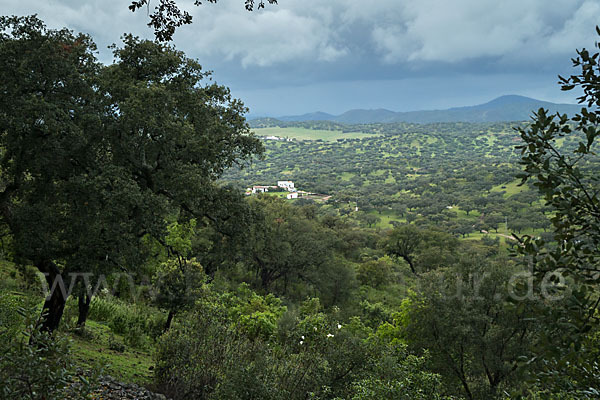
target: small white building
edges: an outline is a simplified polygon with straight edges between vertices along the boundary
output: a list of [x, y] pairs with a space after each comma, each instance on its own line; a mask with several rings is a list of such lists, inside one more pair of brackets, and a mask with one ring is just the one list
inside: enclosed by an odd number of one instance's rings
[[288, 200], [295, 199], [297, 199], [299, 195], [298, 196], [298, 192], [292, 192], [288, 194], [286, 195], [288, 196], [286, 196]]
[[285, 189], [291, 192], [294, 191], [296, 191], [293, 181], [278, 181], [277, 184], [277, 186]]
[[269, 191], [270, 186], [253, 186], [252, 191], [253, 194], [260, 193], [264, 193]]

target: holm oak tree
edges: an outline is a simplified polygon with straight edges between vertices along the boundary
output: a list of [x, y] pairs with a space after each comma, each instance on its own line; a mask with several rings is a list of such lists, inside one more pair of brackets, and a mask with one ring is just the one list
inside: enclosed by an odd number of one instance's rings
[[211, 82], [204, 83], [209, 74], [202, 71], [200, 64], [171, 47], [125, 35], [123, 47], [114, 47], [115, 63], [103, 67], [94, 56], [95, 45], [90, 37], [67, 30], [50, 30], [36, 17], [0, 17], [0, 221], [12, 236], [13, 253], [17, 261], [34, 265], [45, 276], [51, 291], [45, 302], [43, 328], [50, 331], [58, 327], [71, 286], [82, 273], [98, 275], [120, 269], [131, 270], [144, 261], [143, 238], [149, 235], [160, 240], [166, 233], [165, 217], [178, 212], [180, 219], [193, 218], [205, 221], [219, 200], [219, 189], [214, 182], [227, 167], [249, 159], [263, 150], [260, 142], [250, 134], [244, 116], [246, 109], [240, 101], [232, 98], [228, 89]]

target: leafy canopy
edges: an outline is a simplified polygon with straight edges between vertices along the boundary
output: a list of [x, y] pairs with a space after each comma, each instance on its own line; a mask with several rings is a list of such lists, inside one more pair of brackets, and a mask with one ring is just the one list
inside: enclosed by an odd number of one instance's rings
[[[1, 17], [0, 22], [0, 156], [0, 220], [12, 236], [15, 259], [33, 264], [52, 281], [61, 275], [66, 279], [71, 272], [106, 272], [140, 265], [147, 254], [143, 251], [143, 237], [150, 236], [161, 240], [167, 232], [165, 220], [168, 215], [178, 215], [181, 220], [196, 218], [207, 221], [219, 206], [220, 193], [226, 190], [215, 186], [215, 181], [231, 164], [244, 162], [263, 150], [260, 142], [251, 135], [243, 115], [247, 110], [240, 101], [232, 98], [228, 89], [206, 80], [209, 74], [202, 71], [200, 64], [171, 47], [125, 35], [123, 47], [114, 47], [115, 63], [108, 66], [100, 65], [94, 55], [95, 45], [89, 37], [66, 30], [50, 30], [36, 17]], [[64, 303], [64, 294], [57, 293], [45, 304], [52, 321], [46, 327], [53, 330], [58, 324]]]
[[[177, 28], [183, 25], [192, 23], [192, 15], [186, 11], [180, 9], [175, 0], [159, 0], [153, 11], [155, 12], [149, 14], [150, 21], [147, 26], [154, 28], [155, 36], [158, 41], [170, 41]], [[260, 9], [265, 7], [265, 2], [262, 0], [257, 1], [253, 0], [244, 0], [244, 4], [247, 11], [253, 11], [255, 8]], [[145, 6], [150, 7], [150, 0], [135, 0], [130, 4], [129, 9], [133, 12]], [[203, 3], [199, 0], [194, 0], [193, 5], [198, 6]], [[269, 4], [277, 4], [277, 0], [267, 0]], [[218, 0], [206, 0], [210, 3], [217, 3]]]

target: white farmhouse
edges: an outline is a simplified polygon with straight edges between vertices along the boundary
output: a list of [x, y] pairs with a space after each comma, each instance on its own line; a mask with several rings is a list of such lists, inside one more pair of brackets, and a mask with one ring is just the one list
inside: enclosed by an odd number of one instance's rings
[[285, 189], [291, 192], [296, 191], [294, 184], [292, 181], [278, 181], [277, 184], [277, 186]]
[[252, 191], [253, 194], [260, 193], [264, 193], [269, 191], [270, 186], [253, 186]]

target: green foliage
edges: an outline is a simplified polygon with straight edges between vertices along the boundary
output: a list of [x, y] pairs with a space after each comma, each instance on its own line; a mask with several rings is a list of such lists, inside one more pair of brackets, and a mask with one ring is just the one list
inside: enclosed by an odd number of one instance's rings
[[[586, 391], [592, 395], [600, 393], [600, 384], [597, 373], [597, 350], [593, 344], [595, 332], [598, 328], [597, 317], [600, 296], [598, 291], [600, 254], [600, 199], [598, 195], [598, 178], [596, 168], [599, 160], [597, 154], [598, 145], [597, 138], [600, 119], [600, 92], [598, 84], [600, 80], [599, 54], [583, 49], [577, 51], [577, 57], [573, 59], [573, 64], [580, 72], [567, 78], [559, 77], [563, 90], [582, 89], [583, 93], [577, 100], [584, 105], [579, 113], [572, 116], [562, 115], [550, 115], [542, 108], [535, 114], [531, 125], [519, 130], [523, 144], [519, 146], [522, 156], [523, 173], [519, 176], [523, 182], [531, 181], [552, 211], [551, 221], [554, 233], [554, 243], [527, 235], [521, 238], [521, 245], [518, 250], [532, 267], [536, 280], [536, 293], [544, 289], [544, 279], [550, 274], [555, 274], [559, 281], [550, 288], [550, 294], [565, 297], [559, 306], [550, 304], [537, 310], [537, 319], [548, 328], [540, 339], [533, 358], [544, 359], [542, 374], [537, 377], [550, 388], [571, 390], [577, 392]], [[577, 145], [566, 149], [559, 146], [558, 142], [566, 139], [573, 141]]]
[[[160, 307], [167, 310], [173, 315], [186, 309], [192, 306], [199, 295], [199, 289], [205, 281], [205, 276], [202, 268], [198, 262], [194, 259], [188, 260], [179, 255], [176, 259], [169, 259], [159, 265], [153, 278], [154, 298], [154, 303]], [[188, 240], [186, 246], [191, 246], [191, 241]], [[184, 246], [180, 242], [178, 246]]]
[[412, 272], [416, 274], [415, 262], [414, 264], [415, 253], [422, 240], [422, 233], [420, 229], [412, 225], [402, 225], [389, 232], [388, 235], [382, 245], [385, 249], [386, 253], [393, 256], [404, 260], [409, 266]]
[[291, 293], [290, 287], [286, 287], [285, 281], [297, 280], [304, 281], [318, 287], [320, 283], [319, 274], [326, 271], [328, 266], [334, 262], [333, 248], [336, 241], [327, 228], [323, 227], [316, 219], [308, 217], [303, 211], [303, 207], [292, 206], [284, 201], [273, 197], [266, 196], [261, 198], [252, 199], [250, 204], [256, 217], [255, 223], [251, 227], [245, 242], [240, 247], [240, 256], [256, 274], [263, 289], [268, 289], [276, 293], [283, 293], [290, 297], [300, 298], [305, 297], [306, 293]]
[[21, 329], [22, 319], [20, 315], [21, 311], [23, 308], [23, 303], [22, 298], [14, 294], [8, 293], [0, 293], [0, 344], [7, 344], [17, 336]]
[[121, 313], [125, 311], [126, 307], [125, 305], [120, 303], [114, 299], [110, 299], [103, 297], [97, 296], [92, 299], [90, 309], [90, 318], [97, 321], [108, 322], [116, 315]]
[[147, 344], [147, 340], [143, 329], [139, 325], [135, 325], [127, 331], [124, 337], [124, 345], [135, 348], [143, 348]]
[[120, 353], [124, 352], [126, 348], [125, 344], [120, 341], [112, 334], [111, 334], [108, 339], [108, 348], [116, 352]]
[[123, 334], [135, 326], [131, 321], [127, 315], [123, 313], [118, 313], [111, 318], [109, 324], [110, 330], [117, 334]]
[[517, 370], [521, 358], [529, 349], [530, 340], [535, 337], [536, 328], [531, 319], [530, 308], [533, 300], [525, 299], [514, 305], [508, 304], [512, 287], [510, 283], [513, 275], [520, 270], [506, 260], [485, 260], [473, 253], [463, 255], [454, 268], [433, 271], [424, 276], [419, 291], [404, 304], [404, 309], [396, 321], [396, 326], [402, 326], [402, 336], [413, 349], [426, 349], [431, 353], [433, 368], [444, 376], [448, 389], [454, 393], [461, 393], [469, 399], [494, 399], [504, 388], [511, 387], [511, 382], [518, 381]]
[[[241, 102], [232, 98], [228, 89], [205, 80], [208, 76], [198, 63], [171, 47], [125, 35], [123, 47], [114, 47], [115, 64], [103, 67], [95, 58], [95, 46], [90, 37], [65, 30], [48, 30], [37, 17], [13, 18], [1, 17], [0, 22], [0, 129], [0, 145], [3, 188], [1, 221], [11, 234], [15, 260], [33, 264], [41, 272], [47, 273], [49, 283], [62, 276], [68, 282], [70, 272], [109, 273], [118, 268], [141, 266], [148, 255], [144, 250], [144, 236], [162, 240], [168, 232], [165, 219], [181, 209], [181, 222], [212, 213], [220, 202], [218, 194], [226, 191], [213, 184], [226, 168], [248, 160], [263, 149], [260, 142], [251, 135], [243, 115], [247, 111]], [[47, 311], [44, 328], [51, 331], [58, 327], [66, 299], [56, 290], [44, 306]]]
[[0, 396], [7, 399], [56, 400], [67, 398], [85, 398], [91, 389], [90, 376], [85, 377], [76, 373], [76, 369], [71, 356], [69, 340], [64, 336], [57, 334], [52, 336], [39, 330], [39, 322], [30, 318], [31, 313], [37, 314], [37, 310], [25, 310], [21, 308], [17, 314], [23, 317], [19, 322], [20, 329], [24, 327], [23, 334], [11, 332], [12, 337], [6, 337], [9, 332], [3, 331], [3, 339], [0, 343]]
[[146, 306], [138, 304], [130, 304], [113, 297], [105, 297], [97, 296], [92, 299], [89, 314], [90, 319], [106, 323], [114, 334], [127, 334], [131, 331], [137, 332], [140, 331], [144, 334], [152, 338], [157, 338], [163, 332], [166, 318], [163, 314]]
[[[305, 399], [308, 393], [314, 398], [349, 398], [402, 391], [407, 398], [426, 398], [439, 392], [439, 376], [423, 371], [425, 359], [409, 356], [405, 349], [371, 337], [373, 332], [356, 317], [345, 323], [338, 321], [335, 314], [325, 314], [318, 299], [314, 298], [303, 303], [295, 313], [286, 313], [279, 300], [271, 296], [260, 297], [243, 286], [237, 292], [219, 295], [207, 286], [195, 308], [182, 323], [161, 338], [158, 349], [156, 379], [158, 385], [175, 398], [237, 399], [250, 398], [273, 399]], [[275, 322], [276, 335], [266, 335], [263, 328], [273, 329], [271, 321]], [[258, 309], [261, 317], [256, 317]]]
[[357, 278], [361, 284], [376, 287], [380, 287], [389, 283], [393, 276], [393, 266], [389, 259], [387, 260], [382, 258], [378, 260], [369, 261], [359, 264], [357, 268]]
[[382, 360], [376, 365], [377, 374], [373, 377], [366, 378], [353, 383], [352, 392], [350, 399], [355, 400], [372, 400], [387, 399], [410, 400], [415, 399], [426, 400], [440, 400], [449, 398], [441, 395], [441, 383], [439, 375], [424, 371], [427, 361], [427, 357], [419, 357], [407, 354], [403, 346], [398, 346], [383, 356]]
[[260, 338], [264, 340], [268, 340], [276, 333], [277, 323], [279, 319], [286, 311], [286, 307], [282, 305], [281, 300], [272, 294], [263, 297], [258, 295], [249, 289], [247, 285], [242, 284], [234, 295], [224, 297], [228, 308], [230, 317], [239, 324], [239, 330], [252, 340]]

